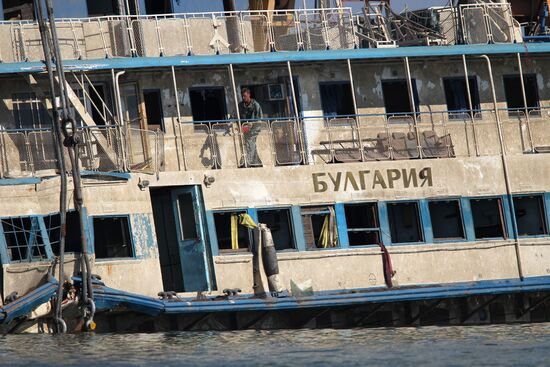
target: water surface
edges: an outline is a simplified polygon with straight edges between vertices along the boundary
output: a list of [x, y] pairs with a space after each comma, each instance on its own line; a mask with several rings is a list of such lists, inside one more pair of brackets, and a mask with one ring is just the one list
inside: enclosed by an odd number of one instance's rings
[[0, 344], [0, 363], [12, 366], [66, 366], [70, 365], [93, 366], [220, 366], [317, 366], [340, 365], [350, 366], [381, 365], [404, 366], [550, 366], [550, 324], [496, 326], [400, 328], [337, 330], [264, 331], [178, 333], [103, 335], [19, 335], [2, 337]]

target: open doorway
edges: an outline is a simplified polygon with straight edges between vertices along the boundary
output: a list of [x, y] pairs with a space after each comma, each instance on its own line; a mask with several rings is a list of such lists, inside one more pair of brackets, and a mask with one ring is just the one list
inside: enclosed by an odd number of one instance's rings
[[205, 227], [204, 210], [200, 186], [186, 186], [184, 187], [168, 187], [151, 189], [150, 192], [163, 281], [164, 291], [189, 292], [207, 291], [214, 288], [211, 264], [212, 260], [207, 241], [207, 231]]
[[163, 121], [163, 113], [161, 92], [160, 89], [151, 89], [143, 91], [143, 95], [145, 110], [146, 123], [148, 130], [154, 130], [152, 131], [160, 130], [165, 132], [165, 129]]

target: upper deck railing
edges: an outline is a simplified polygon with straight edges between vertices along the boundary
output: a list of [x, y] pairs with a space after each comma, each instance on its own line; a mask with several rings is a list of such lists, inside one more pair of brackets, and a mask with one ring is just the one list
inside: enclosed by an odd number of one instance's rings
[[[509, 4], [502, 3], [464, 5], [435, 10], [438, 21], [436, 25], [425, 26], [400, 15], [363, 13], [355, 16], [351, 8], [301, 9], [281, 11], [251, 11], [130, 16], [116, 16], [68, 19], [57, 19], [56, 24], [62, 56], [65, 60], [87, 60], [117, 57], [144, 57], [206, 55], [284, 51], [353, 49], [359, 47], [377, 47], [465, 43], [470, 44], [504, 43], [521, 42], [521, 30], [513, 18]], [[0, 62], [40, 61], [44, 59], [38, 23], [31, 21], [0, 21]]]
[[[115, 126], [79, 129], [82, 140], [80, 153], [83, 170], [102, 172], [139, 172], [159, 175], [159, 171], [183, 171], [300, 165], [318, 165], [342, 163], [402, 160], [417, 160], [492, 156], [501, 155], [498, 125], [500, 121], [505, 153], [511, 155], [550, 153], [550, 108], [506, 109], [495, 110], [422, 112], [415, 114], [376, 114], [267, 119], [250, 121], [234, 120], [199, 122], [173, 122], [176, 129], [169, 134]], [[12, 178], [51, 175], [57, 168], [51, 130], [0, 130], [0, 178]]]
[[[351, 49], [357, 46], [354, 23], [351, 8], [333, 8], [320, 10], [265, 11], [249, 11], [222, 13], [190, 13], [148, 16], [120, 16], [74, 19], [57, 19], [56, 24], [63, 58], [67, 60], [82, 59], [99, 59], [107, 57], [130, 57], [143, 56], [148, 57], [198, 55], [284, 51], [339, 49]], [[38, 61], [44, 59], [38, 25], [32, 21], [0, 22], [0, 35], [4, 43], [1, 49], [0, 59], [4, 62]]]

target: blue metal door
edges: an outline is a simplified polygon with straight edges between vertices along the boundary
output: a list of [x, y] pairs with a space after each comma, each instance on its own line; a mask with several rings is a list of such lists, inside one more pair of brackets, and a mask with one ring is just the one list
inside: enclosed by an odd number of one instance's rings
[[210, 272], [210, 256], [207, 250], [207, 235], [202, 195], [200, 186], [191, 186], [172, 190], [172, 201], [174, 204], [174, 210], [180, 257], [184, 283], [184, 288], [186, 292], [208, 291], [212, 288]]

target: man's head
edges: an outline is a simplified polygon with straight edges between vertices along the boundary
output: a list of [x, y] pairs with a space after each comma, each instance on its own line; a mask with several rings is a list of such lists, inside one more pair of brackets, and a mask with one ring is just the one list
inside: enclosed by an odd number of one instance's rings
[[247, 88], [243, 88], [241, 91], [242, 98], [243, 102], [248, 103], [246, 104], [250, 103], [251, 99], [251, 93], [249, 89]]

